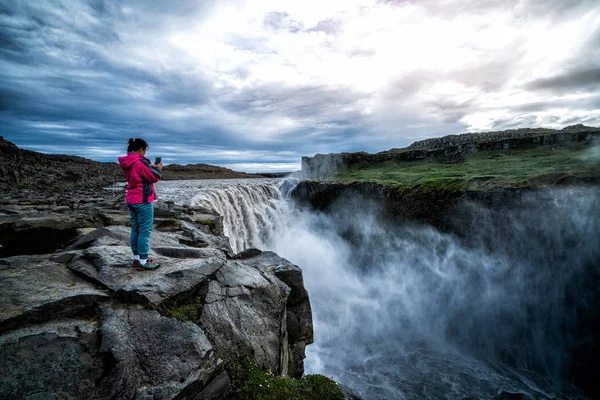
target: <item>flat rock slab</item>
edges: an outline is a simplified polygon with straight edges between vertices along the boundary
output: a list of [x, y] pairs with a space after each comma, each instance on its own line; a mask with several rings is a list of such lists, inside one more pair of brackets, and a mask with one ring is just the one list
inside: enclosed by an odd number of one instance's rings
[[226, 257], [222, 250], [211, 248], [198, 249], [182, 245], [175, 237], [154, 231], [152, 235], [150, 258], [161, 264], [158, 270], [139, 271], [132, 266], [133, 258], [128, 242], [130, 230], [124, 227], [104, 227], [91, 232], [80, 238], [71, 246], [71, 250], [55, 255], [55, 259], [67, 263], [69, 268], [87, 277], [128, 300], [144, 303], [159, 304], [166, 300], [196, 289], [220, 268], [226, 261]]
[[35, 229], [46, 228], [54, 230], [62, 230], [86, 227], [92, 226], [94, 219], [82, 214], [78, 214], [68, 215], [52, 213], [46, 213], [38, 215], [12, 215], [0, 218], [0, 231], [9, 230], [13, 230], [16, 232]]
[[226, 261], [225, 256], [221, 251], [214, 249], [194, 249], [198, 258], [182, 259], [169, 258], [158, 256], [154, 259], [162, 265], [158, 270], [139, 271], [132, 267], [131, 253], [129, 247], [119, 246], [100, 246], [86, 249], [80, 255], [76, 256], [67, 264], [69, 268], [82, 274], [124, 297], [129, 300], [144, 303], [158, 304], [168, 299], [189, 291], [199, 286], [220, 268]]
[[[96, 229], [78, 238], [68, 249], [75, 250], [85, 249], [94, 246], [129, 246], [131, 229], [124, 226], [110, 226]], [[179, 241], [171, 235], [156, 231], [152, 231], [150, 242], [150, 248], [159, 247], [186, 247], [179, 243]], [[130, 251], [130, 258], [132, 256]]]
[[89, 308], [93, 308], [97, 303], [108, 300], [109, 296], [105, 293], [97, 289], [90, 283], [76, 275], [62, 264], [48, 260], [46, 256], [15, 256], [0, 260], [0, 321], [0, 332], [12, 329], [18, 325], [48, 320], [63, 316], [73, 316]]
[[[115, 361], [115, 366], [103, 383], [103, 398], [149, 399], [202, 398], [198, 392], [222, 373], [222, 361], [217, 358], [210, 343], [201, 328], [195, 324], [161, 316], [157, 311], [137, 309], [115, 310], [107, 308], [103, 311], [101, 353], [111, 353]], [[218, 387], [222, 391], [228, 391], [228, 385], [221, 383]], [[215, 386], [208, 389], [214, 392]]]
[[104, 367], [102, 358], [98, 356], [98, 328], [97, 323], [84, 320], [63, 319], [23, 328], [0, 336], [0, 399], [89, 399], [96, 398], [96, 384], [102, 377]]

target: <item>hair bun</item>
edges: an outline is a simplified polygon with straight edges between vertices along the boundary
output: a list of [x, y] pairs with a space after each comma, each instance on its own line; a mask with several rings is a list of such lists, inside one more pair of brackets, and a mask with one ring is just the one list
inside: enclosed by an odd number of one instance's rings
[[136, 141], [135, 140], [134, 138], [130, 138], [128, 141], [128, 144], [130, 144]]

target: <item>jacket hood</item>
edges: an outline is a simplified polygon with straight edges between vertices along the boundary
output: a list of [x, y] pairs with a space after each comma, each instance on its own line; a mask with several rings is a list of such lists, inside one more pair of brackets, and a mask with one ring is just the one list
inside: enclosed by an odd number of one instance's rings
[[129, 169], [136, 161], [146, 158], [141, 155], [136, 153], [130, 153], [127, 155], [122, 157], [118, 157], [118, 161], [122, 169], [125, 170]]

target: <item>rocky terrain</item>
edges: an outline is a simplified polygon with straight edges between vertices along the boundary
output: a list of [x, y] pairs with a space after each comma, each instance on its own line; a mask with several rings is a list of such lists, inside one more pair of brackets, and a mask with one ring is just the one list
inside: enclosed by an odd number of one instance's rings
[[57, 155], [49, 155], [22, 149], [0, 136], [0, 190], [18, 192], [25, 189], [52, 191], [58, 191], [62, 188], [71, 187], [75, 185], [79, 188], [92, 188], [109, 184], [123, 180], [123, 173], [117, 163], [102, 163], [75, 156]]
[[163, 265], [157, 271], [138, 271], [131, 266], [132, 258], [129, 243], [128, 216], [121, 193], [103, 190], [85, 194], [73, 192], [37, 194], [24, 191], [18, 196], [3, 196], [0, 201], [0, 341], [1, 399], [34, 398], [106, 398], [217, 399], [226, 398], [232, 389], [228, 371], [243, 362], [251, 362], [280, 376], [302, 377], [305, 346], [313, 342], [311, 308], [300, 268], [273, 253], [250, 250], [234, 255], [222, 233], [222, 219], [202, 209], [157, 202], [155, 212], [155, 228], [151, 241], [151, 257]]

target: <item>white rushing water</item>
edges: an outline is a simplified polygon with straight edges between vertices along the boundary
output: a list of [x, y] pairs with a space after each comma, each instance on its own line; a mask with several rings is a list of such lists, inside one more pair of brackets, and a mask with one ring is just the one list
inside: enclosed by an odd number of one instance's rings
[[337, 204], [328, 215], [297, 208], [285, 195], [291, 183], [272, 179], [261, 180], [189, 181], [162, 181], [158, 188], [160, 198], [186, 204], [201, 205], [221, 214], [224, 219], [224, 229], [235, 252], [251, 247], [273, 251], [302, 267], [313, 310], [315, 343], [307, 348], [306, 371], [330, 376], [354, 389], [367, 399], [501, 398], [503, 392], [521, 394], [530, 398], [553, 398], [561, 389], [567, 398], [580, 398], [558, 381], [569, 362], [571, 334], [565, 329], [579, 311], [564, 305], [569, 285], [579, 285], [589, 267], [600, 260], [598, 245], [583, 238], [597, 238], [600, 231], [600, 203], [597, 191], [564, 190], [544, 193], [535, 198], [525, 199], [518, 209], [500, 214], [471, 205], [469, 223], [476, 240], [468, 244], [428, 227], [409, 227], [386, 224], [375, 204], [348, 199]]

